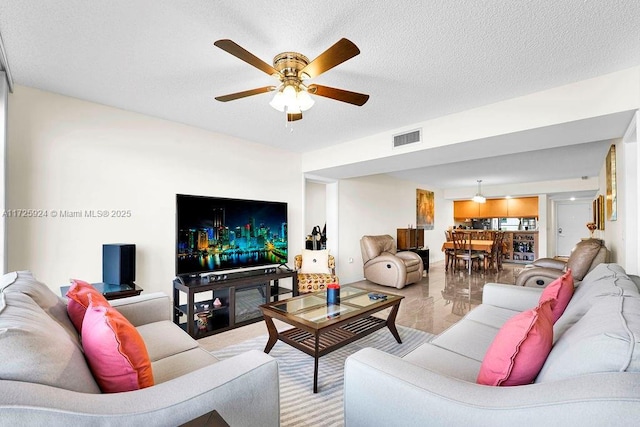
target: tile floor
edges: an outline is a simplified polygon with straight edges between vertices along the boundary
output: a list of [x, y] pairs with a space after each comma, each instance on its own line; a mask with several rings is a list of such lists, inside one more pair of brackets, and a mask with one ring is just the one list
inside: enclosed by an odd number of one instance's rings
[[[429, 332], [434, 334], [438, 334], [455, 323], [472, 308], [481, 302], [483, 284], [491, 282], [509, 284], [514, 284], [515, 278], [523, 266], [519, 264], [503, 264], [503, 270], [496, 273], [472, 272], [470, 276], [466, 271], [445, 271], [444, 262], [431, 264], [429, 272], [420, 282], [398, 289], [377, 285], [365, 280], [353, 283], [353, 285], [373, 290], [404, 295], [396, 321], [397, 324]], [[200, 344], [206, 349], [210, 351], [225, 347], [261, 335], [266, 335], [267, 331], [264, 322], [258, 322], [250, 325], [204, 338], [199, 340]], [[277, 327], [287, 328], [291, 326], [278, 322]], [[382, 317], [388, 314], [389, 309], [380, 313]]]

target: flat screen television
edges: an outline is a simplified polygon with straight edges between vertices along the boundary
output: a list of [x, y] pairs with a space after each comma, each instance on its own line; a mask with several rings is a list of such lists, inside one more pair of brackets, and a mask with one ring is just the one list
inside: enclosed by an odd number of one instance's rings
[[192, 274], [237, 269], [249, 270], [254, 267], [287, 263], [288, 257], [287, 203], [176, 194], [176, 275]]

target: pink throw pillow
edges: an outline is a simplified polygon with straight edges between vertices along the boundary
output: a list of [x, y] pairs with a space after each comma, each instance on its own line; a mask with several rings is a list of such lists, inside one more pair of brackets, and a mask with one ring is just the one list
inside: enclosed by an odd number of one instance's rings
[[534, 308], [515, 315], [504, 324], [492, 342], [483, 360], [477, 380], [479, 384], [498, 386], [522, 385], [531, 383], [539, 373], [552, 347], [553, 335], [553, 328], [551, 306], [552, 301], [548, 300]]
[[98, 306], [91, 304], [85, 313], [82, 330], [82, 343], [85, 355], [94, 377], [102, 391], [106, 393], [120, 392], [136, 390], [154, 385], [153, 375], [149, 356], [144, 342], [141, 336], [134, 326], [120, 313], [112, 307]]
[[554, 323], [560, 318], [570, 301], [574, 292], [574, 282], [571, 269], [568, 269], [567, 272], [552, 282], [546, 287], [541, 295], [539, 302], [542, 302], [548, 300], [552, 300], [551, 307], [553, 316], [552, 318]]
[[94, 306], [110, 306], [110, 305], [104, 296], [88, 283], [80, 280], [72, 279], [70, 288], [67, 292], [66, 295], [68, 299], [67, 308], [67, 313], [78, 333], [81, 333], [83, 320], [87, 309], [89, 306], [89, 295]]

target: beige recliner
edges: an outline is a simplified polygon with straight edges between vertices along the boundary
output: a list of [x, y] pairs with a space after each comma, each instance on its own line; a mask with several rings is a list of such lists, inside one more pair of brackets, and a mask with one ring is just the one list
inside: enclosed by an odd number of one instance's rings
[[389, 235], [379, 235], [377, 236], [362, 236], [360, 243], [363, 261], [364, 275], [367, 280], [381, 285], [393, 287], [400, 289], [408, 284], [418, 282], [422, 277], [424, 268], [422, 260], [416, 253], [408, 251], [397, 252], [397, 248], [396, 243], [393, 237]]
[[570, 268], [575, 282], [578, 283], [583, 280], [584, 276], [599, 264], [608, 262], [609, 252], [601, 239], [588, 239], [580, 242], [575, 246], [566, 262], [561, 260], [550, 258], [541, 258], [526, 266], [517, 277], [515, 284], [519, 286], [540, 287], [545, 287], [554, 280], [559, 277]]

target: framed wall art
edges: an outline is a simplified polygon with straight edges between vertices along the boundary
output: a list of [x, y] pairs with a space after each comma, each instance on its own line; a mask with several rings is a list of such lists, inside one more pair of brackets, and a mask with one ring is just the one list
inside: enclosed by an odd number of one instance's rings
[[616, 164], [616, 154], [615, 145], [611, 145], [606, 158], [606, 213], [608, 221], [617, 221], [617, 187]]
[[593, 201], [593, 220], [598, 230], [605, 230], [605, 203], [604, 199], [605, 199], [603, 195], [598, 195]]
[[418, 189], [416, 191], [416, 203], [417, 215], [416, 224], [418, 229], [430, 230], [434, 230], [434, 192]]

